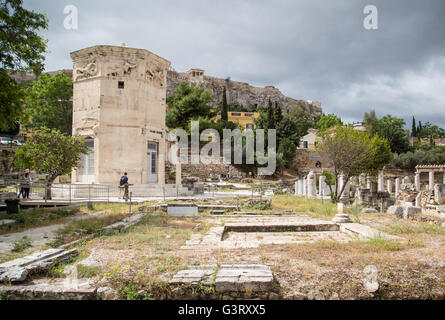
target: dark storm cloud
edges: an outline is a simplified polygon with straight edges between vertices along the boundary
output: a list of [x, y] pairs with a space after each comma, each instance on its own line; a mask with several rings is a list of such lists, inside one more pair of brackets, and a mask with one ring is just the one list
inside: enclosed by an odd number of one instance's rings
[[[416, 1], [412, 0], [347, 0], [327, 1], [314, 0], [292, 1], [218, 1], [214, 0], [162, 1], [83, 1], [25, 0], [25, 6], [48, 15], [51, 28], [44, 34], [47, 38], [50, 52], [47, 56], [47, 70], [71, 68], [70, 52], [96, 44], [119, 44], [124, 41], [128, 46], [147, 49], [171, 61], [174, 68], [181, 72], [193, 67], [205, 68], [206, 74], [250, 83], [257, 86], [274, 85], [287, 95], [299, 99], [319, 100], [326, 113], [336, 113], [347, 121], [361, 120], [365, 111], [374, 108], [379, 116], [389, 113], [405, 118], [409, 124], [411, 115], [422, 121], [431, 121], [445, 127], [445, 59], [444, 22], [445, 0]], [[379, 9], [379, 30], [365, 30], [363, 26], [363, 8], [370, 3]], [[79, 29], [75, 31], [64, 30], [64, 6], [74, 4], [79, 10]]]

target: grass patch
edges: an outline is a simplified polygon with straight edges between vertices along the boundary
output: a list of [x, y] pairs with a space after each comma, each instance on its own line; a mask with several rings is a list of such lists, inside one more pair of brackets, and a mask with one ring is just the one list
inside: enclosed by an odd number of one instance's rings
[[430, 234], [445, 235], [445, 228], [435, 224], [431, 224], [426, 222], [422, 222], [406, 221], [399, 220], [393, 222], [388, 226], [385, 229], [386, 232], [394, 235], [401, 234]]
[[26, 250], [27, 248], [32, 247], [32, 240], [27, 236], [23, 236], [21, 239], [15, 242], [14, 241], [13, 247], [11, 250], [11, 252], [16, 253], [20, 253]]
[[390, 251], [399, 251], [405, 249], [405, 245], [401, 243], [391, 240], [389, 240], [382, 235], [383, 234], [377, 233], [374, 237], [369, 239], [365, 241], [361, 241], [361, 244], [377, 250]]
[[80, 278], [90, 278], [96, 276], [100, 274], [100, 268], [98, 267], [94, 267], [86, 266], [82, 264], [77, 264], [76, 269], [77, 267], [77, 273]]
[[142, 297], [139, 294], [139, 290], [137, 285], [131, 282], [126, 284], [121, 285], [118, 289], [118, 291], [122, 298], [126, 300], [141, 300]]
[[281, 211], [291, 209], [297, 214], [307, 214], [313, 216], [330, 217], [335, 215], [337, 211], [336, 205], [329, 200], [307, 199], [303, 197], [299, 197], [291, 195], [277, 195], [273, 197], [272, 204], [272, 210]]
[[12, 219], [16, 221], [14, 224], [0, 226], [0, 234], [4, 234], [23, 231], [32, 228], [49, 225], [57, 223], [62, 222], [68, 217], [72, 216], [77, 213], [80, 209], [54, 209], [36, 208], [23, 211], [17, 214], [7, 215], [6, 213], [0, 214], [0, 219]]
[[63, 244], [80, 239], [81, 238], [86, 235], [96, 234], [102, 229], [107, 226], [119, 221], [125, 217], [123, 215], [115, 214], [97, 217], [93, 217], [80, 220], [73, 221], [62, 229], [57, 231], [57, 235], [55, 239], [47, 245], [53, 247], [57, 247]]

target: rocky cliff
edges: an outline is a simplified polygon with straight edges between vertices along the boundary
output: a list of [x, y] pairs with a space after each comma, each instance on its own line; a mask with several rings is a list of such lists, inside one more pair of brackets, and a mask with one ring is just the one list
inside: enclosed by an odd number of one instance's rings
[[[267, 106], [270, 99], [274, 105], [276, 101], [283, 109], [287, 110], [294, 107], [298, 107], [315, 115], [322, 115], [321, 103], [315, 101], [297, 100], [283, 95], [280, 90], [272, 86], [267, 86], [263, 88], [254, 87], [246, 83], [234, 81], [227, 79], [221, 79], [203, 75], [203, 70], [193, 69], [186, 73], [182, 73], [172, 70], [168, 71], [167, 80], [167, 96], [173, 95], [177, 87], [182, 82], [197, 84], [203, 84], [205, 88], [211, 91], [212, 95], [211, 106], [216, 106], [221, 103], [224, 85], [227, 87], [227, 95], [228, 103], [238, 103], [244, 106], [251, 111], [254, 111], [261, 107]], [[192, 70], [199, 70], [202, 74], [196, 75]]]
[[[222, 100], [223, 88], [227, 86], [227, 93], [228, 103], [239, 103], [251, 111], [254, 111], [261, 107], [267, 106], [270, 98], [274, 105], [276, 101], [285, 110], [296, 107], [309, 112], [315, 115], [322, 115], [322, 108], [320, 103], [316, 101], [298, 100], [283, 95], [280, 90], [272, 86], [268, 86], [261, 88], [252, 86], [247, 83], [212, 77], [208, 76], [204, 76], [204, 70], [192, 69], [185, 73], [177, 72], [173, 70], [169, 70], [167, 76], [167, 96], [173, 95], [176, 89], [182, 81], [191, 84], [203, 84], [205, 88], [211, 91], [212, 97], [211, 105], [216, 107]], [[23, 82], [29, 80], [35, 80], [34, 75], [27, 73], [18, 73], [13, 75], [17, 82]], [[62, 73], [72, 78], [72, 70], [59, 70], [52, 72], [48, 72], [52, 75], [58, 73]]]

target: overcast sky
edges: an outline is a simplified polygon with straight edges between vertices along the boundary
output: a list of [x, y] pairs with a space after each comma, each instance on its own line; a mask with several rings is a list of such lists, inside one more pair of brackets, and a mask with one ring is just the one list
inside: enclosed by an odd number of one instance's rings
[[[101, 0], [24, 0], [25, 7], [46, 14], [50, 23], [49, 30], [42, 33], [48, 40], [47, 71], [73, 67], [69, 53], [92, 45], [118, 45], [123, 42], [129, 47], [144, 48], [169, 60], [177, 71], [185, 71], [193, 67], [204, 69], [208, 75], [250, 83], [255, 86], [274, 85], [285, 94], [296, 99], [321, 101], [324, 113], [335, 113], [347, 122], [361, 121], [365, 112], [375, 108], [378, 116], [390, 114], [404, 118], [407, 122], [407, 128], [411, 128], [411, 118], [414, 114], [417, 120], [429, 121], [445, 128], [445, 0], [439, 0], [267, 0]], [[366, 30], [362, 24], [366, 16], [363, 12], [366, 5], [375, 5], [378, 10], [378, 30]], [[78, 7], [78, 30], [64, 29], [64, 8], [67, 4]]]

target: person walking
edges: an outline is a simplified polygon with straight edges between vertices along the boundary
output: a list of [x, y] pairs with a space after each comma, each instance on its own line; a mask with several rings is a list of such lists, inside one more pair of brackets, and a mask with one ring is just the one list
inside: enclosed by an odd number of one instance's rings
[[122, 177], [121, 176], [119, 187], [120, 188], [119, 199], [121, 196], [121, 194], [123, 194], [122, 199], [125, 199], [126, 195], [128, 198], [128, 178], [127, 173], [126, 171]]
[[25, 179], [26, 173], [24, 173], [22, 177], [21, 175], [20, 182], [20, 191], [17, 197], [19, 200], [22, 195], [22, 198], [24, 198], [24, 193]]

